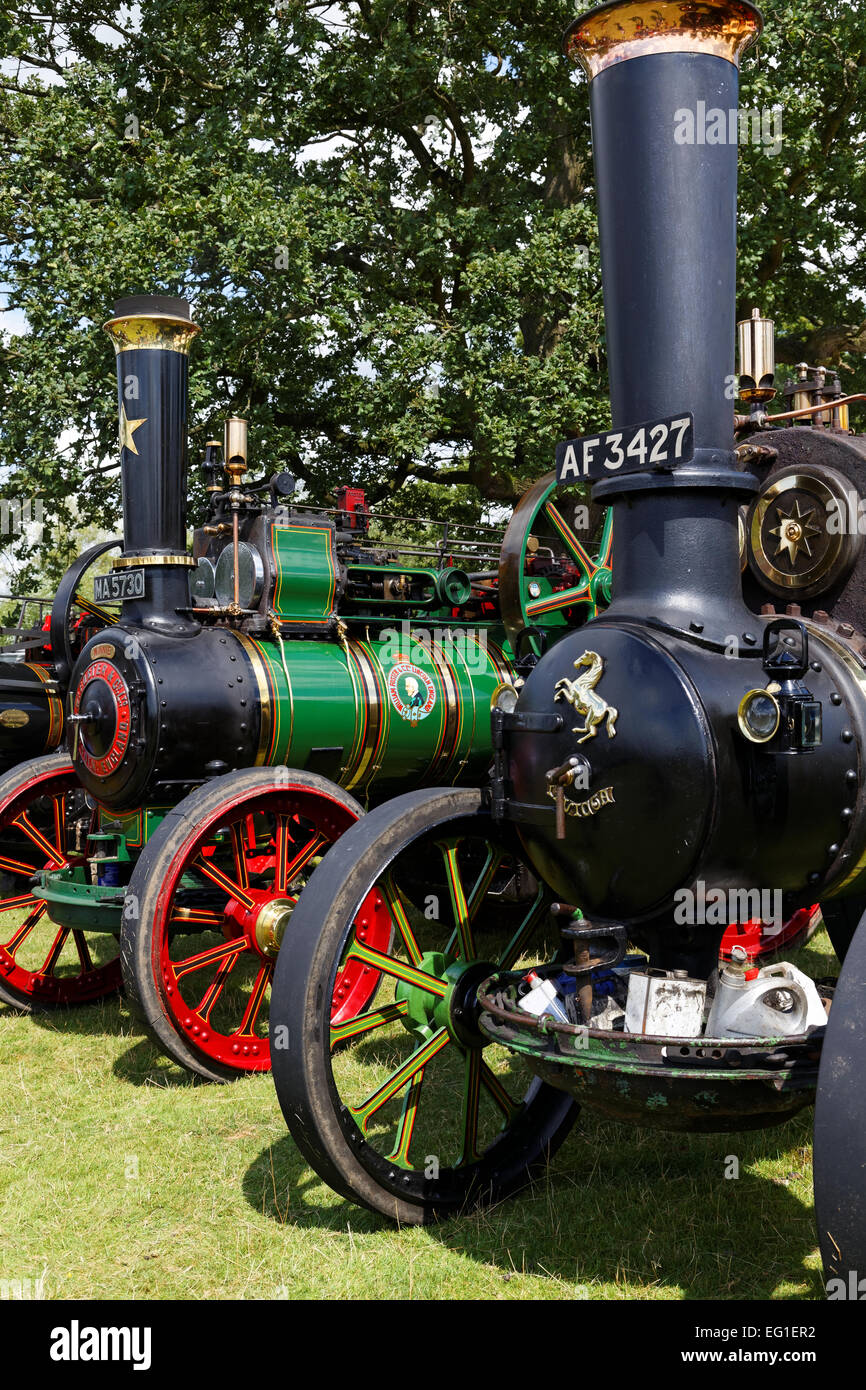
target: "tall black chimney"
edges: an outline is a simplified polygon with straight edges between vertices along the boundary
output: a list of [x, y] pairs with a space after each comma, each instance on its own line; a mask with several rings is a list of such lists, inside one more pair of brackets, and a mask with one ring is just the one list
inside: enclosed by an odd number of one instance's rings
[[119, 434], [121, 453], [124, 531], [124, 553], [115, 563], [115, 568], [143, 568], [146, 581], [144, 599], [125, 602], [125, 618], [168, 631], [186, 630], [189, 625], [175, 610], [189, 605], [188, 572], [193, 563], [187, 552], [186, 537], [188, 353], [191, 342], [200, 329], [191, 321], [189, 305], [183, 299], [161, 296], [136, 296], [119, 300], [105, 329], [115, 345], [118, 387]]
[[567, 33], [566, 48], [589, 76], [613, 428], [692, 411], [695, 422], [695, 457], [670, 474], [637, 473], [603, 481], [594, 490], [596, 500], [617, 501], [614, 526], [613, 599], [617, 613], [648, 617], [664, 608], [668, 619], [683, 627], [699, 613], [708, 634], [720, 639], [730, 632], [732, 616], [749, 624], [741, 602], [737, 531], [737, 506], [755, 487], [754, 481], [736, 470], [733, 452], [738, 65], [740, 54], [760, 34], [761, 16], [749, 0], [611, 0], [580, 17]]

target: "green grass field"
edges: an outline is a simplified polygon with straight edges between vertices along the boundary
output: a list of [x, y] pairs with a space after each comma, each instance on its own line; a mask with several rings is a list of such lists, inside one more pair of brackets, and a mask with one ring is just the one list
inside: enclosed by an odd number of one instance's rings
[[[811, 1111], [778, 1129], [749, 1134], [694, 1136], [668, 1135], [597, 1120], [584, 1111], [543, 1183], [493, 1210], [434, 1228], [399, 1230], [336, 1196], [305, 1166], [286, 1133], [269, 1076], [220, 1087], [199, 1085], [161, 1057], [132, 1021], [122, 1000], [62, 1014], [29, 1019], [0, 1008], [0, 1294], [19, 1280], [42, 1286], [44, 1298], [245, 1299], [301, 1298], [668, 1299], [814, 1299], [824, 1297], [811, 1206]], [[835, 959], [823, 931], [795, 959], [814, 975], [834, 973]], [[739, 1160], [739, 1179], [725, 1178], [731, 1154]]]

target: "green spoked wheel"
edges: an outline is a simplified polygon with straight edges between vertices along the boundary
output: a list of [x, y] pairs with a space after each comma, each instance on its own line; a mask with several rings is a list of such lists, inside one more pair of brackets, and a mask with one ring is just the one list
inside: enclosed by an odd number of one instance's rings
[[92, 1002], [118, 992], [121, 982], [117, 937], [105, 933], [93, 934], [55, 924], [48, 915], [45, 903], [34, 896], [32, 878], [41, 869], [58, 870], [83, 859], [86, 840], [93, 819], [68, 754], [60, 753], [33, 759], [0, 778], [0, 1001], [22, 1012], [42, 1012]]
[[502, 618], [512, 648], [518, 656], [539, 655], [543, 646], [557, 640], [568, 631], [596, 616], [610, 602], [613, 513], [589, 502], [584, 491], [572, 486], [558, 487], [554, 471], [544, 476], [521, 497], [506, 530], [500, 556], [499, 587]]
[[[331, 845], [362, 813], [362, 807], [341, 788], [314, 774], [279, 767], [246, 769], [220, 777], [184, 798], [164, 819], [139, 856], [126, 893], [120, 944], [124, 981], [129, 1005], [160, 1049], [190, 1072], [212, 1082], [269, 1070], [268, 1014], [273, 967], [284, 939], [291, 955], [292, 916], [307, 877]], [[365, 1005], [378, 984], [375, 971], [357, 963], [342, 977], [335, 1012], [339, 1019]], [[371, 946], [388, 949], [390, 925], [376, 920], [370, 933]]]
[[[292, 919], [291, 951], [282, 950], [275, 970], [271, 1006], [272, 1067], [279, 1100], [293, 1138], [317, 1173], [343, 1196], [402, 1223], [419, 1224], [500, 1199], [524, 1185], [566, 1138], [577, 1110], [570, 1098], [532, 1077], [519, 1058], [485, 1038], [477, 1028], [476, 988], [486, 976], [520, 962], [552, 958], [560, 942], [549, 912], [550, 894], [527, 872], [515, 837], [493, 825], [475, 790], [446, 789], [409, 793], [373, 811], [351, 828], [311, 877]], [[344, 972], [365, 963], [380, 979], [376, 996], [339, 1023], [330, 1017]], [[393, 941], [386, 951], [371, 949], [366, 935], [384, 919]]]

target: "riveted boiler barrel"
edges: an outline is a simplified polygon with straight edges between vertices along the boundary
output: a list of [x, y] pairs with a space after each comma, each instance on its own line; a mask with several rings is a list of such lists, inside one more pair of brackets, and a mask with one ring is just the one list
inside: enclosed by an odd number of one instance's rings
[[456, 633], [457, 641], [414, 643], [400, 650], [389, 638], [348, 642], [344, 649], [331, 643], [284, 642], [285, 664], [277, 644], [244, 641], [259, 684], [261, 707], [259, 762], [316, 769], [352, 790], [375, 787], [377, 797], [425, 783], [449, 784], [469, 771], [477, 776], [485, 770], [490, 758], [490, 709], [493, 692], [510, 671], [501, 650], [482, 632]]
[[58, 748], [63, 732], [63, 704], [49, 668], [40, 664], [15, 661], [0, 661], [0, 774], [21, 762]]
[[262, 641], [224, 629], [203, 629], [181, 640], [144, 630], [107, 629], [88, 645], [77, 664], [72, 694], [74, 713], [88, 716], [80, 725], [75, 757], [82, 783], [104, 805], [126, 810], [144, 802], [176, 801], [188, 784], [214, 774], [209, 764], [222, 763], [226, 769], [280, 764], [315, 771], [361, 795], [379, 798], [426, 783], [439, 785], [482, 776], [491, 758], [490, 709], [494, 689], [512, 674], [505, 656], [484, 630], [456, 630], [453, 640], [402, 641], [393, 634], [345, 643], [300, 640]]

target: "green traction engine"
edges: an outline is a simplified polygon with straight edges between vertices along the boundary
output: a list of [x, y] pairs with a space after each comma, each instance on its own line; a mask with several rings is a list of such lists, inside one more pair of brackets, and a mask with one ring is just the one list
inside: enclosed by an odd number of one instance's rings
[[[604, 599], [610, 570], [590, 559], [580, 535], [593, 521], [577, 493], [566, 515], [548, 485], [510, 527], [511, 560], [500, 606], [500, 530], [372, 515], [360, 489], [338, 488], [333, 510], [293, 501], [294, 479], [284, 472], [253, 484], [247, 477], [247, 422], [228, 420], [224, 446], [209, 442], [203, 463], [208, 512], [187, 550], [187, 357], [197, 329], [183, 300], [147, 296], [120, 301], [106, 327], [116, 349], [124, 524], [122, 552], [94, 583], [94, 606], [104, 622], [68, 666], [67, 752], [32, 760], [0, 779], [0, 923], [0, 999], [20, 1008], [47, 1008], [99, 998], [122, 985], [150, 1033], [175, 1060], [211, 1080], [269, 1068], [268, 999], [273, 963], [306, 877], [362, 810], [397, 793], [426, 785], [481, 785], [492, 758], [490, 707], [504, 686], [519, 682], [515, 646], [527, 671], [548, 639], [561, 634]], [[375, 990], [376, 970], [359, 960], [341, 981], [334, 1017], [347, 1019]], [[372, 925], [369, 948], [388, 948], [391, 928]]]

